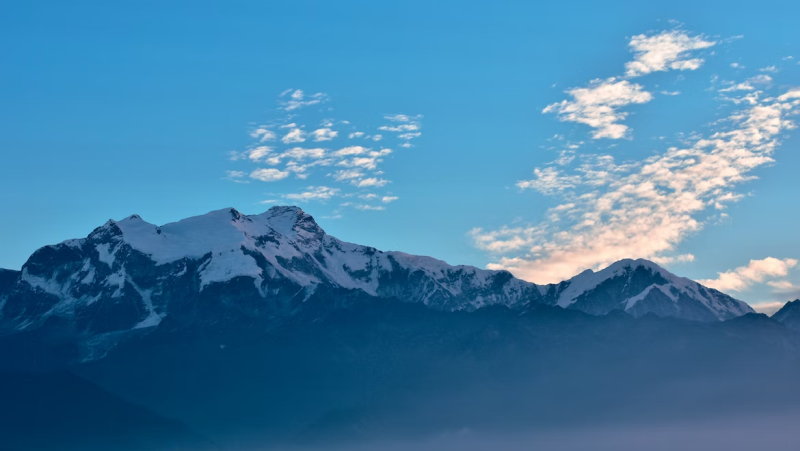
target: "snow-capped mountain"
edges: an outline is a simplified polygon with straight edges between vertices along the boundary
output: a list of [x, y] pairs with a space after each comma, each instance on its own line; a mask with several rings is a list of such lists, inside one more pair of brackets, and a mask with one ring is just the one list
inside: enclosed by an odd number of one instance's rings
[[262, 214], [246, 216], [233, 209], [224, 209], [161, 226], [150, 224], [135, 215], [119, 221], [109, 221], [84, 238], [44, 247], [33, 253], [20, 272], [8, 271], [0, 274], [0, 291], [3, 323], [17, 330], [31, 329], [56, 319], [71, 319], [77, 330], [102, 333], [156, 326], [166, 317], [172, 315], [217, 320], [228, 315], [242, 315], [250, 317], [285, 315], [318, 292], [336, 290], [337, 298], [353, 292], [372, 297], [396, 298], [447, 310], [468, 310], [491, 304], [518, 305], [541, 299], [541, 292], [538, 286], [513, 278], [508, 272], [483, 270], [467, 266], [452, 266], [436, 259], [395, 252], [382, 252], [370, 247], [344, 242], [326, 234], [308, 214], [295, 207], [275, 207]]
[[565, 308], [573, 308], [596, 315], [603, 315], [615, 310], [621, 310], [636, 316], [652, 313], [657, 315], [704, 321], [723, 320], [753, 312], [748, 305], [714, 289], [706, 287], [692, 280], [674, 275], [651, 261], [640, 259], [623, 259], [600, 271], [587, 270], [568, 280], [556, 285], [550, 285], [545, 297], [552, 303]]
[[753, 311], [746, 304], [685, 278], [680, 278], [646, 260], [623, 260], [599, 272], [586, 271], [563, 283], [542, 286], [516, 279], [507, 271], [491, 271], [468, 266], [453, 266], [437, 259], [396, 252], [383, 252], [371, 247], [341, 241], [325, 233], [309, 214], [296, 207], [274, 207], [259, 215], [244, 215], [233, 209], [223, 209], [158, 227], [134, 215], [119, 221], [109, 221], [83, 238], [43, 247], [34, 253], [20, 271], [0, 271], [0, 328], [4, 333], [35, 330], [47, 325], [94, 337], [156, 327], [167, 318], [178, 324], [231, 322], [232, 318], [262, 321], [290, 316], [310, 300], [333, 304], [355, 297], [397, 300], [422, 304], [443, 311], [472, 310], [494, 304], [520, 309], [532, 303], [544, 303], [601, 315], [619, 309], [638, 317], [647, 313], [697, 320], [722, 320]]
[[788, 302], [779, 310], [772, 315], [772, 318], [783, 324], [788, 328], [800, 331], [800, 299], [796, 299], [796, 300]]

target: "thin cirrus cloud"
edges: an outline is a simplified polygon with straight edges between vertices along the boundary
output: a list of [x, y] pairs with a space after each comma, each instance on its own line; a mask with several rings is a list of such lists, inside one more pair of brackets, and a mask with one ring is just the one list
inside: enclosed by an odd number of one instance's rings
[[628, 117], [628, 112], [622, 110], [625, 106], [648, 103], [653, 99], [653, 94], [649, 92], [642, 85], [629, 80], [654, 72], [672, 70], [696, 70], [702, 65], [703, 59], [691, 56], [692, 52], [714, 46], [715, 42], [707, 40], [700, 36], [693, 36], [681, 30], [671, 30], [649, 35], [636, 35], [630, 39], [629, 46], [635, 58], [625, 64], [625, 75], [592, 80], [587, 87], [572, 88], [565, 92], [572, 98], [548, 105], [543, 109], [543, 113], [555, 113], [560, 121], [585, 124], [593, 129], [592, 138], [620, 139], [629, 136], [629, 127], [621, 122]]
[[[241, 167], [227, 170], [225, 179], [239, 183], [245, 183], [250, 180], [275, 184], [292, 180], [305, 180], [308, 184], [304, 190], [288, 189], [283, 192], [272, 192], [266, 203], [272, 203], [281, 199], [294, 202], [338, 202], [338, 206], [368, 211], [380, 211], [399, 197], [387, 191], [392, 184], [382, 167], [386, 159], [395, 154], [397, 149], [409, 149], [422, 132], [421, 115], [391, 114], [380, 116], [379, 122], [371, 127], [356, 127], [350, 120], [330, 119], [329, 97], [325, 93], [307, 94], [298, 88], [282, 92], [278, 100], [278, 115], [263, 124], [255, 126], [249, 133], [254, 142], [245, 150], [230, 152], [230, 160], [241, 166], [250, 165], [248, 169]], [[342, 216], [336, 211], [334, 217]]]
[[306, 94], [302, 89], [287, 89], [280, 94], [280, 104], [283, 110], [288, 111], [293, 111], [305, 107], [320, 104], [327, 101], [328, 97], [325, 93]]
[[[560, 203], [548, 210], [539, 223], [488, 230], [476, 228], [470, 232], [475, 245], [493, 255], [489, 268], [509, 270], [517, 276], [536, 282], [557, 282], [588, 268], [596, 269], [620, 259], [634, 257], [648, 258], [663, 264], [694, 260], [693, 254], [676, 254], [679, 244], [689, 236], [701, 230], [711, 220], [726, 216], [727, 205], [744, 197], [737, 189], [743, 183], [754, 178], [753, 171], [774, 161], [773, 155], [783, 133], [795, 126], [789, 117], [800, 110], [800, 89], [792, 89], [771, 97], [761, 90], [750, 91], [733, 103], [735, 110], [724, 120], [718, 122], [717, 130], [695, 138], [642, 160], [619, 163], [612, 155], [578, 154], [572, 149], [552, 163], [535, 169], [531, 179], [517, 182], [517, 187], [523, 190], [534, 190], [557, 199]], [[674, 50], [654, 55], [636, 54], [642, 65], [629, 66], [638, 74], [672, 68], [691, 69], [701, 63]], [[710, 41], [694, 44], [693, 48], [704, 48]], [[729, 284], [733, 275], [725, 275]]]

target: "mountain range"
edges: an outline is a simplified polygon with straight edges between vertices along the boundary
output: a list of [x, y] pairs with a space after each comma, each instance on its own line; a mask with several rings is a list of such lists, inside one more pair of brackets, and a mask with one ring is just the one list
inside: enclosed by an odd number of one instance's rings
[[538, 285], [515, 278], [507, 271], [491, 271], [468, 266], [453, 266], [433, 258], [380, 250], [346, 242], [326, 234], [312, 217], [297, 207], [274, 207], [260, 215], [243, 215], [231, 207], [157, 227], [135, 215], [102, 225], [83, 238], [46, 246], [34, 252], [19, 272], [7, 270], [0, 272], [1, 324], [6, 333], [57, 327], [68, 333], [84, 337], [89, 357], [130, 333], [157, 327], [166, 318], [184, 324], [223, 321], [227, 318], [270, 322], [293, 315], [309, 298], [324, 296], [334, 303], [357, 297], [395, 299], [445, 311], [470, 311], [495, 304], [521, 310], [533, 304], [553, 305], [599, 315], [619, 310], [638, 317], [648, 314], [700, 321], [721, 321], [752, 312], [746, 304], [716, 290], [674, 275], [648, 260], [622, 260], [598, 272], [589, 270], [558, 284]]
[[[566, 434], [592, 427], [672, 427], [677, 420], [700, 426], [707, 421], [749, 421], [754, 412], [800, 413], [800, 393], [795, 388], [800, 369], [800, 300], [788, 304], [771, 318], [754, 312], [747, 304], [643, 260], [624, 259], [598, 271], [588, 270], [558, 284], [538, 285], [518, 279], [508, 272], [449, 265], [439, 260], [344, 242], [325, 233], [312, 217], [297, 207], [274, 207], [259, 215], [244, 215], [230, 208], [156, 227], [135, 215], [99, 226], [87, 236], [38, 249], [18, 271], [0, 269], [0, 437], [6, 437], [5, 449], [287, 449], [330, 449], [335, 446], [386, 449], [422, 448], [420, 440], [443, 439], [448, 445], [432, 445], [430, 449], [468, 449], [474, 434], [500, 434], [507, 440], [534, 443], [543, 434]], [[542, 449], [568, 449], [540, 443]], [[411, 443], [388, 446], [401, 438]]]

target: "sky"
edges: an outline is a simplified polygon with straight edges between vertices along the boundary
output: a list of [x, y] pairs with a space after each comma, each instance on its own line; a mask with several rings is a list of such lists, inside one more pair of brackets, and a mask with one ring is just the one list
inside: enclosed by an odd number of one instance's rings
[[157, 225], [228, 206], [256, 214], [274, 205], [299, 205], [337, 238], [385, 249], [434, 256], [450, 263], [509, 270], [519, 277], [539, 283], [555, 282], [626, 257], [652, 259], [677, 274], [696, 279], [768, 311], [800, 295], [800, 211], [797, 207], [800, 134], [795, 128], [800, 108], [800, 7], [792, 2], [650, 2], [631, 8], [629, 2], [379, 2], [4, 2], [0, 2], [0, 150], [0, 267], [19, 269], [35, 248], [86, 234], [109, 219], [136, 214]]

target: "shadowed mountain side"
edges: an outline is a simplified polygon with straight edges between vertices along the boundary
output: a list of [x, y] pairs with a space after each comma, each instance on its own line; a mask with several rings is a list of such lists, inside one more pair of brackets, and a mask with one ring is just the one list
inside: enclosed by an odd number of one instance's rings
[[787, 327], [800, 332], [800, 298], [787, 303], [779, 310], [772, 315], [773, 319], [783, 324]]
[[65, 372], [43, 373], [4, 373], [0, 374], [0, 448], [5, 451], [50, 450], [101, 451], [110, 449], [128, 451], [149, 449], [198, 450], [215, 449], [211, 442], [192, 432], [180, 422], [163, 418], [142, 407], [127, 402], [74, 375]]
[[637, 319], [621, 313], [602, 317], [546, 306], [534, 306], [522, 312], [496, 306], [472, 312], [440, 312], [415, 304], [369, 301], [322, 313], [312, 306], [283, 327], [268, 333], [256, 329], [224, 328], [200, 334], [164, 330], [125, 344], [104, 359], [74, 368], [84, 377], [125, 398], [138, 400], [161, 415], [177, 418], [216, 441], [237, 449], [258, 449], [296, 444], [358, 443], [374, 439], [428, 437], [463, 430], [500, 434], [629, 424], [650, 425], [673, 421], [710, 420], [736, 413], [779, 412], [797, 407], [800, 395], [794, 388], [800, 372], [797, 335], [764, 316], [750, 315], [723, 323], [694, 323], [651, 316]]

